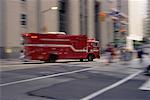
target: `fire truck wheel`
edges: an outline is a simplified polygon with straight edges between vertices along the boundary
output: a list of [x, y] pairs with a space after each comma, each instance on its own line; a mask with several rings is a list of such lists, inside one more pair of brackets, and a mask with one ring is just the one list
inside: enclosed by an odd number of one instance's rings
[[80, 59], [81, 62], [83, 62], [83, 59]]
[[50, 54], [48, 61], [48, 62], [52, 63], [56, 62], [56, 61], [58, 58], [58, 56], [54, 54]]
[[89, 54], [87, 58], [89, 62], [90, 61], [93, 61], [94, 57], [94, 55], [93, 54]]

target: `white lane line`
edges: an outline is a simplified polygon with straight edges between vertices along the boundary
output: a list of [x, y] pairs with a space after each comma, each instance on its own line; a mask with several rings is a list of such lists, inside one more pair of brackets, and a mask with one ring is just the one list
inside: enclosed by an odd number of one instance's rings
[[84, 69], [73, 71], [61, 73], [51, 75], [39, 77], [29, 79], [18, 81], [12, 82], [1, 84], [0, 83], [0, 87], [11, 85], [16, 84], [27, 82], [32, 81], [38, 80], [42, 79], [55, 77], [64, 75], [76, 73], [86, 71], [93, 69], [95, 68], [86, 68]]
[[139, 71], [135, 73], [130, 75], [127, 77], [109, 86], [95, 92], [85, 97], [80, 99], [81, 100], [89, 100], [99, 95], [105, 93], [103, 92], [109, 91], [109, 90], [114, 88], [120, 85], [133, 78], [143, 72], [144, 71]]
[[141, 90], [145, 90], [150, 91], [150, 79], [147, 79], [149, 80], [145, 82], [139, 89]]

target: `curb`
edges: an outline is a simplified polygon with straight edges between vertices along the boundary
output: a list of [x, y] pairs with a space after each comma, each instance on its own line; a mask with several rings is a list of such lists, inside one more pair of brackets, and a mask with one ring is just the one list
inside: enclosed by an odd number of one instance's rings
[[13, 60], [15, 61], [0, 61], [0, 64], [3, 65], [13, 65], [26, 64], [42, 64], [44, 62], [42, 61], [19, 61]]

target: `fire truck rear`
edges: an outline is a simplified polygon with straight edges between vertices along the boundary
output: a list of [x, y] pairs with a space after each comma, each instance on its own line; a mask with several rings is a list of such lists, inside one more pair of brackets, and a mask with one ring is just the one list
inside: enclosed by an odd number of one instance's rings
[[83, 61], [84, 59], [88, 59], [88, 61], [93, 61], [93, 59], [98, 58], [100, 58], [99, 43], [98, 41], [95, 41], [95, 39], [87, 39], [89, 38], [85, 35], [66, 35], [65, 33], [61, 32], [53, 32], [49, 33], [26, 33], [22, 34], [23, 39], [23, 43], [24, 54], [26, 59], [35, 60], [39, 60], [47, 62], [54, 62], [58, 59], [80, 59], [80, 61]]

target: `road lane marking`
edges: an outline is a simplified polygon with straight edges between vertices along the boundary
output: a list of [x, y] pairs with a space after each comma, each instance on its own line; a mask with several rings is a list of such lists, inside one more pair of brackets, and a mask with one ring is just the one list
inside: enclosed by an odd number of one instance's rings
[[145, 90], [150, 91], [150, 79], [149, 79], [138, 89], [143, 90]]
[[1, 84], [0, 83], [0, 87], [11, 85], [16, 84], [27, 82], [32, 81], [38, 80], [42, 79], [55, 77], [65, 75], [76, 73], [86, 71], [93, 69], [94, 69], [94, 67], [92, 68], [87, 68], [79, 70], [72, 71], [68, 72], [60, 73], [51, 75], [39, 77], [29, 79], [18, 81], [12, 82]]
[[[15, 64], [9, 65], [4, 65], [0, 66], [0, 72], [5, 71], [17, 70], [22, 69], [31, 68], [35, 68], [43, 66], [45, 67], [49, 65], [59, 65], [59, 63], [43, 63], [39, 64], [23, 64], [13, 65]], [[20, 66], [21, 66], [21, 67], [20, 68]]]
[[[65, 65], [64, 61], [65, 62], [69, 64], [73, 64], [82, 63], [77, 61], [79, 60], [58, 60], [58, 62], [54, 63], [46, 63], [34, 64], [36, 63], [30, 64], [25, 64], [21, 63], [23, 64], [18, 64], [4, 65], [2, 63], [2, 66], [0, 66], [0, 72], [5, 71], [17, 70], [22, 69], [31, 68], [35, 68], [43, 66], [46, 67], [49, 65], [61, 65], [59, 64], [63, 65], [61, 64]], [[83, 64], [88, 62], [82, 62]]]
[[105, 92], [110, 90], [124, 83], [138, 75], [144, 71], [139, 70], [141, 71], [135, 72], [137, 73], [132, 74], [125, 78], [109, 86], [95, 92], [87, 96], [80, 99], [81, 100], [89, 100], [101, 94], [105, 93]]

